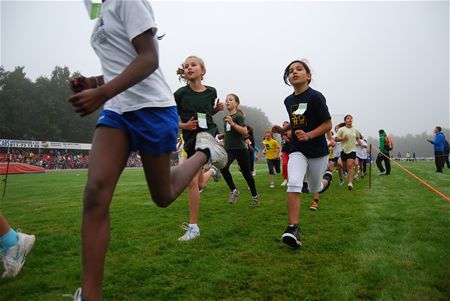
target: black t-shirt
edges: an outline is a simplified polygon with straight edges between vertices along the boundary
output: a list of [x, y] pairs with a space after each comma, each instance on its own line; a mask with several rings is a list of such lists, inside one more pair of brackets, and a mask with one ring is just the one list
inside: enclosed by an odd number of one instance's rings
[[215, 136], [218, 132], [217, 126], [214, 122], [212, 117], [216, 112], [214, 111], [215, 101], [217, 97], [217, 93], [215, 88], [206, 85], [206, 91], [198, 92], [194, 91], [188, 84], [186, 86], [179, 88], [174, 94], [178, 112], [181, 121], [185, 123], [186, 122], [193, 117], [197, 121], [197, 113], [202, 113], [206, 114], [207, 125], [208, 129], [204, 129], [199, 127], [194, 131], [182, 130], [182, 133], [184, 141], [184, 148], [189, 155], [193, 154], [195, 146], [195, 139], [197, 132], [206, 131]]
[[[224, 146], [225, 150], [247, 149], [247, 145], [244, 138], [242, 134], [238, 133], [228, 122], [224, 120]], [[238, 112], [232, 115], [231, 114], [232, 121], [236, 124], [240, 126], [245, 126], [245, 117], [240, 113]]]
[[326, 121], [331, 119], [326, 102], [325, 97], [320, 92], [308, 87], [308, 89], [299, 95], [292, 94], [287, 97], [284, 102], [289, 115], [292, 133], [292, 137], [289, 152], [301, 152], [308, 158], [316, 158], [328, 155], [328, 150], [325, 135], [320, 136], [308, 141], [298, 141], [294, 131], [301, 129], [305, 132], [312, 131]]

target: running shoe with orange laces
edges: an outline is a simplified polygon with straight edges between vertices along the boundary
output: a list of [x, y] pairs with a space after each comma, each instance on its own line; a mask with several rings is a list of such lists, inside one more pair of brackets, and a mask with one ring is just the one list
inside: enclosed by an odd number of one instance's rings
[[311, 204], [312, 205], [308, 208], [311, 210], [317, 211], [319, 208], [319, 200], [315, 199]]

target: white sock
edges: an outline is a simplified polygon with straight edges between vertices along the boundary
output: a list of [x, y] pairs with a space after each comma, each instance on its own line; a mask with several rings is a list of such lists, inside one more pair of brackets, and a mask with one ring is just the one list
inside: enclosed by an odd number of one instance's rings
[[199, 230], [199, 228], [197, 224], [189, 224], [189, 227], [195, 230]]

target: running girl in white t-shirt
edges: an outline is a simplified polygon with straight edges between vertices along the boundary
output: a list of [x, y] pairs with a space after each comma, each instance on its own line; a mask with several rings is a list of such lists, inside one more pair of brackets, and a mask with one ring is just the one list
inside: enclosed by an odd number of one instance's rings
[[213, 136], [197, 139], [196, 153], [181, 166], [170, 168], [171, 152], [176, 150], [178, 126], [178, 116], [174, 98], [159, 66], [157, 29], [152, 8], [147, 1], [108, 0], [103, 2], [101, 15], [98, 19], [91, 37], [91, 43], [101, 62], [103, 75], [92, 77], [78, 77], [70, 79], [71, 88], [76, 94], [68, 99], [80, 116], [85, 116], [92, 113], [104, 105], [94, 135], [89, 160], [88, 180], [85, 188], [82, 227], [82, 239], [83, 287], [77, 291], [74, 300], [102, 300], [101, 291], [106, 253], [108, 246], [110, 234], [109, 208], [116, 185], [129, 157], [130, 152], [139, 150], [152, 200], [160, 207], [168, 207], [185, 188], [203, 164], [210, 160], [214, 163], [226, 160], [226, 153], [217, 148]]

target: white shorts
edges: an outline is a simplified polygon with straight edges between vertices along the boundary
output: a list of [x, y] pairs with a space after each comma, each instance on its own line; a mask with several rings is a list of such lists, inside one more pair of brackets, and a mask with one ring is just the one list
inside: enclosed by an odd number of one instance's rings
[[304, 176], [307, 175], [307, 179], [309, 190], [312, 194], [320, 191], [323, 189], [322, 179], [327, 167], [328, 161], [328, 154], [322, 157], [314, 158], [308, 158], [304, 156], [301, 152], [294, 152], [289, 154], [288, 169], [288, 185], [287, 192], [292, 192], [301, 193], [302, 189]]

